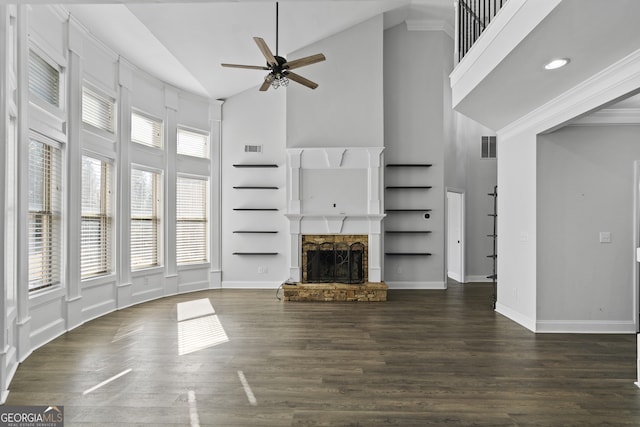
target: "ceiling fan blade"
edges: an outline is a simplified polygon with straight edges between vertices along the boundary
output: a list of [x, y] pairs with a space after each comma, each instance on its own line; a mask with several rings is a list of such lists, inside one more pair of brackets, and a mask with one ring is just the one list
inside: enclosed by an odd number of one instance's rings
[[299, 75], [295, 73], [291, 72], [287, 72], [286, 75], [289, 79], [294, 81], [307, 87], [312, 89], [316, 89], [318, 86], [318, 84]]
[[261, 86], [260, 86], [259, 90], [262, 91], [267, 91], [271, 85], [271, 82], [266, 79], [265, 79]]
[[269, 70], [269, 68], [265, 66], [258, 66], [248, 65], [234, 64], [222, 63], [221, 66], [226, 67], [235, 68], [248, 69], [265, 70]]
[[309, 56], [290, 61], [284, 64], [283, 68], [288, 69], [293, 69], [298, 68], [326, 60], [326, 57], [321, 53]]
[[262, 38], [258, 37], [254, 37], [254, 40], [258, 46], [263, 55], [269, 64], [273, 65], [277, 65], [277, 61], [269, 48], [266, 43]]

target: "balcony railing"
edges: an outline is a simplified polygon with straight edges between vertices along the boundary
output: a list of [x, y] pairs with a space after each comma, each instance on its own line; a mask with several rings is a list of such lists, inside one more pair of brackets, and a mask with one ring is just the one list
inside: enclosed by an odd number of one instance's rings
[[457, 0], [457, 14], [456, 12], [457, 38], [457, 60], [460, 61], [470, 49], [498, 12], [508, 0]]

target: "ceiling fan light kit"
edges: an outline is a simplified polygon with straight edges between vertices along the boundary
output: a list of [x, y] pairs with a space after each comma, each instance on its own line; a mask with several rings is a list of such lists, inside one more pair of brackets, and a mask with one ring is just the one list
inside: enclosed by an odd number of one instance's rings
[[253, 38], [267, 62], [267, 66], [260, 66], [233, 64], [223, 63], [222, 66], [226, 67], [246, 69], [253, 69], [269, 71], [259, 89], [261, 91], [266, 91], [270, 88], [288, 87], [290, 80], [312, 89], [316, 89], [318, 84], [297, 74], [290, 71], [291, 70], [323, 61], [327, 58], [321, 53], [289, 61], [278, 55], [278, 4], [276, 1], [276, 54], [274, 55], [264, 40], [258, 36]]

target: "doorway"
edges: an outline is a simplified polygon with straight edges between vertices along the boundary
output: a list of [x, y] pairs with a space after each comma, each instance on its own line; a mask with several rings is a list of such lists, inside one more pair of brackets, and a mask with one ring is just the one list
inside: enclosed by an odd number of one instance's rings
[[464, 192], [448, 189], [447, 192], [447, 276], [457, 282], [464, 283], [465, 274], [464, 273], [464, 245], [465, 241], [464, 236]]

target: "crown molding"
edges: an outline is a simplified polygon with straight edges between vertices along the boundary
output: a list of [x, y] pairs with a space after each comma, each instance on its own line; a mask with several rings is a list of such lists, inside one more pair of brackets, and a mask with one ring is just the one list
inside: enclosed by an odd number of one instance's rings
[[593, 113], [589, 115], [576, 120], [568, 124], [574, 126], [595, 125], [636, 125], [640, 124], [640, 108], [631, 108], [627, 109], [604, 109]]

